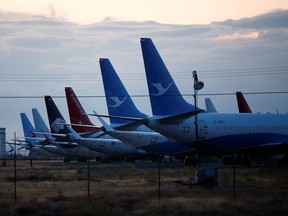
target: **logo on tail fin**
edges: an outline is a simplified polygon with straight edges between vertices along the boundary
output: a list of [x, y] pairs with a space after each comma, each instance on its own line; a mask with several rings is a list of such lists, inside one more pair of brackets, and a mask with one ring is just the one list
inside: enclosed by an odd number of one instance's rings
[[115, 108], [121, 106], [127, 98], [126, 96], [122, 101], [118, 98], [120, 97], [108, 97], [113, 100], [115, 104], [113, 105], [109, 104], [109, 107], [114, 107]]
[[171, 86], [172, 84], [171, 82], [165, 89], [162, 85], [162, 83], [151, 83], [151, 85], [155, 87], [158, 91], [157, 93], [150, 93], [154, 96], [160, 96], [165, 94]]
[[51, 128], [55, 131], [53, 132], [57, 133], [61, 130], [64, 129], [64, 125], [62, 124], [58, 124], [61, 123], [65, 123], [64, 119], [60, 118], [58, 118], [51, 124]]

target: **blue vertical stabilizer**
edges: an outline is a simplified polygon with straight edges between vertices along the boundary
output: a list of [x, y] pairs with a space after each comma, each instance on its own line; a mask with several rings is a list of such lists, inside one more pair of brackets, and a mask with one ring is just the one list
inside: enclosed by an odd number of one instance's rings
[[25, 139], [28, 143], [29, 139], [28, 137], [32, 137], [36, 135], [33, 135], [33, 132], [35, 132], [35, 129], [25, 113], [20, 113], [22, 125], [25, 138]]
[[[109, 60], [110, 59], [102, 58], [99, 61], [101, 70], [104, 88], [106, 97], [106, 101], [109, 115], [116, 116], [124, 116], [135, 117], [142, 118], [147, 116], [139, 111], [135, 105], [127, 91], [116, 72]], [[110, 120], [111, 124], [118, 123], [126, 123], [131, 122], [128, 120], [112, 118]]]
[[153, 115], [172, 115], [191, 111], [195, 110], [195, 106], [189, 103], [183, 98], [170, 74], [157, 50], [155, 46], [150, 38], [141, 38], [140, 42], [141, 42], [142, 53], [143, 57], [146, 75], [150, 98]]

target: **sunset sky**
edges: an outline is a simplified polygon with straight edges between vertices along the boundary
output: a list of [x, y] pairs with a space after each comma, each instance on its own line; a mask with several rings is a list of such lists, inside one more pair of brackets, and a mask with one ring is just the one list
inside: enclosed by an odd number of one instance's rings
[[16, 12], [27, 13], [35, 15], [42, 15], [60, 18], [83, 24], [89, 24], [107, 19], [131, 21], [144, 21], [151, 20], [166, 24], [207, 24], [213, 21], [222, 21], [226, 19], [239, 19], [245, 17], [250, 17], [278, 9], [288, 9], [288, 1], [286, 0], [229, 0], [179, 0], [175, 1], [159, 0], [155, 1], [151, 0], [145, 0], [141, 1], [137, 0], [107, 0], [103, 1], [95, 0], [34, 0], [0, 0], [0, 10], [4, 12]]
[[[224, 0], [183, 0], [173, 1], [161, 0], [153, 1], [121, 0], [92, 1], [60, 0], [0, 0], [0, 127], [7, 127], [7, 139], [12, 138], [14, 132], [23, 136], [19, 112], [25, 112], [32, 121], [31, 108], [37, 108], [47, 122], [47, 116], [43, 96], [47, 95], [56, 96], [55, 101], [67, 121], [69, 121], [64, 89], [67, 85], [72, 87], [78, 96], [97, 96], [93, 98], [81, 97], [80, 100], [86, 111], [90, 113], [94, 110], [103, 114], [107, 113], [102, 81], [99, 65], [99, 58], [109, 58], [124, 84], [131, 95], [146, 95], [146, 97], [133, 97], [134, 101], [139, 110], [151, 116], [151, 111], [140, 43], [140, 37], [150, 37], [153, 41], [182, 94], [186, 94], [186, 101], [193, 102], [192, 71], [197, 69], [199, 78], [205, 85], [199, 96], [199, 106], [204, 107], [204, 97], [210, 97], [219, 112], [238, 112], [235, 96], [231, 94], [242, 90], [253, 112], [287, 113], [288, 109], [288, 89], [287, 85], [288, 75], [288, 0], [244, 0], [240, 1]], [[96, 123], [97, 119], [90, 119]]]

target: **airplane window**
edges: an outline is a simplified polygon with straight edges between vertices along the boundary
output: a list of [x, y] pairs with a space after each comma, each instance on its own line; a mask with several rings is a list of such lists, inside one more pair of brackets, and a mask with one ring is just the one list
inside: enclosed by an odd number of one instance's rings
[[190, 133], [190, 127], [183, 127], [183, 133]]

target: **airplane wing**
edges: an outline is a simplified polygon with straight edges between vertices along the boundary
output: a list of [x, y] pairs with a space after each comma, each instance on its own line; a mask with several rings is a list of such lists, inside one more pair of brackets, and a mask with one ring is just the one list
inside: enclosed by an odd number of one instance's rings
[[166, 116], [161, 117], [161, 115], [159, 118], [155, 119], [160, 122], [165, 122], [174, 121], [180, 119], [185, 119], [205, 111], [206, 110], [203, 110], [199, 109], [199, 110], [182, 113], [176, 115]]
[[96, 113], [94, 110], [94, 114], [88, 114], [86, 115], [95, 116], [99, 116], [109, 118], [115, 118], [134, 121], [139, 121], [141, 122], [143, 118], [130, 117], [120, 116], [104, 115], [100, 114], [102, 115]]
[[[166, 122], [173, 121], [178, 119], [189, 118], [189, 117], [194, 115], [205, 111], [206, 110], [197, 109], [199, 110], [187, 112], [174, 115], [164, 116], [162, 116], [156, 117], [155, 121]], [[138, 122], [138, 124], [146, 123], [144, 122], [147, 120], [149, 120], [149, 117], [145, 118], [127, 117], [125, 116], [117, 116], [103, 115], [97, 114], [94, 110], [94, 114], [88, 114], [86, 115], [97, 116], [109, 118], [116, 118], [129, 120], [133, 121]]]

